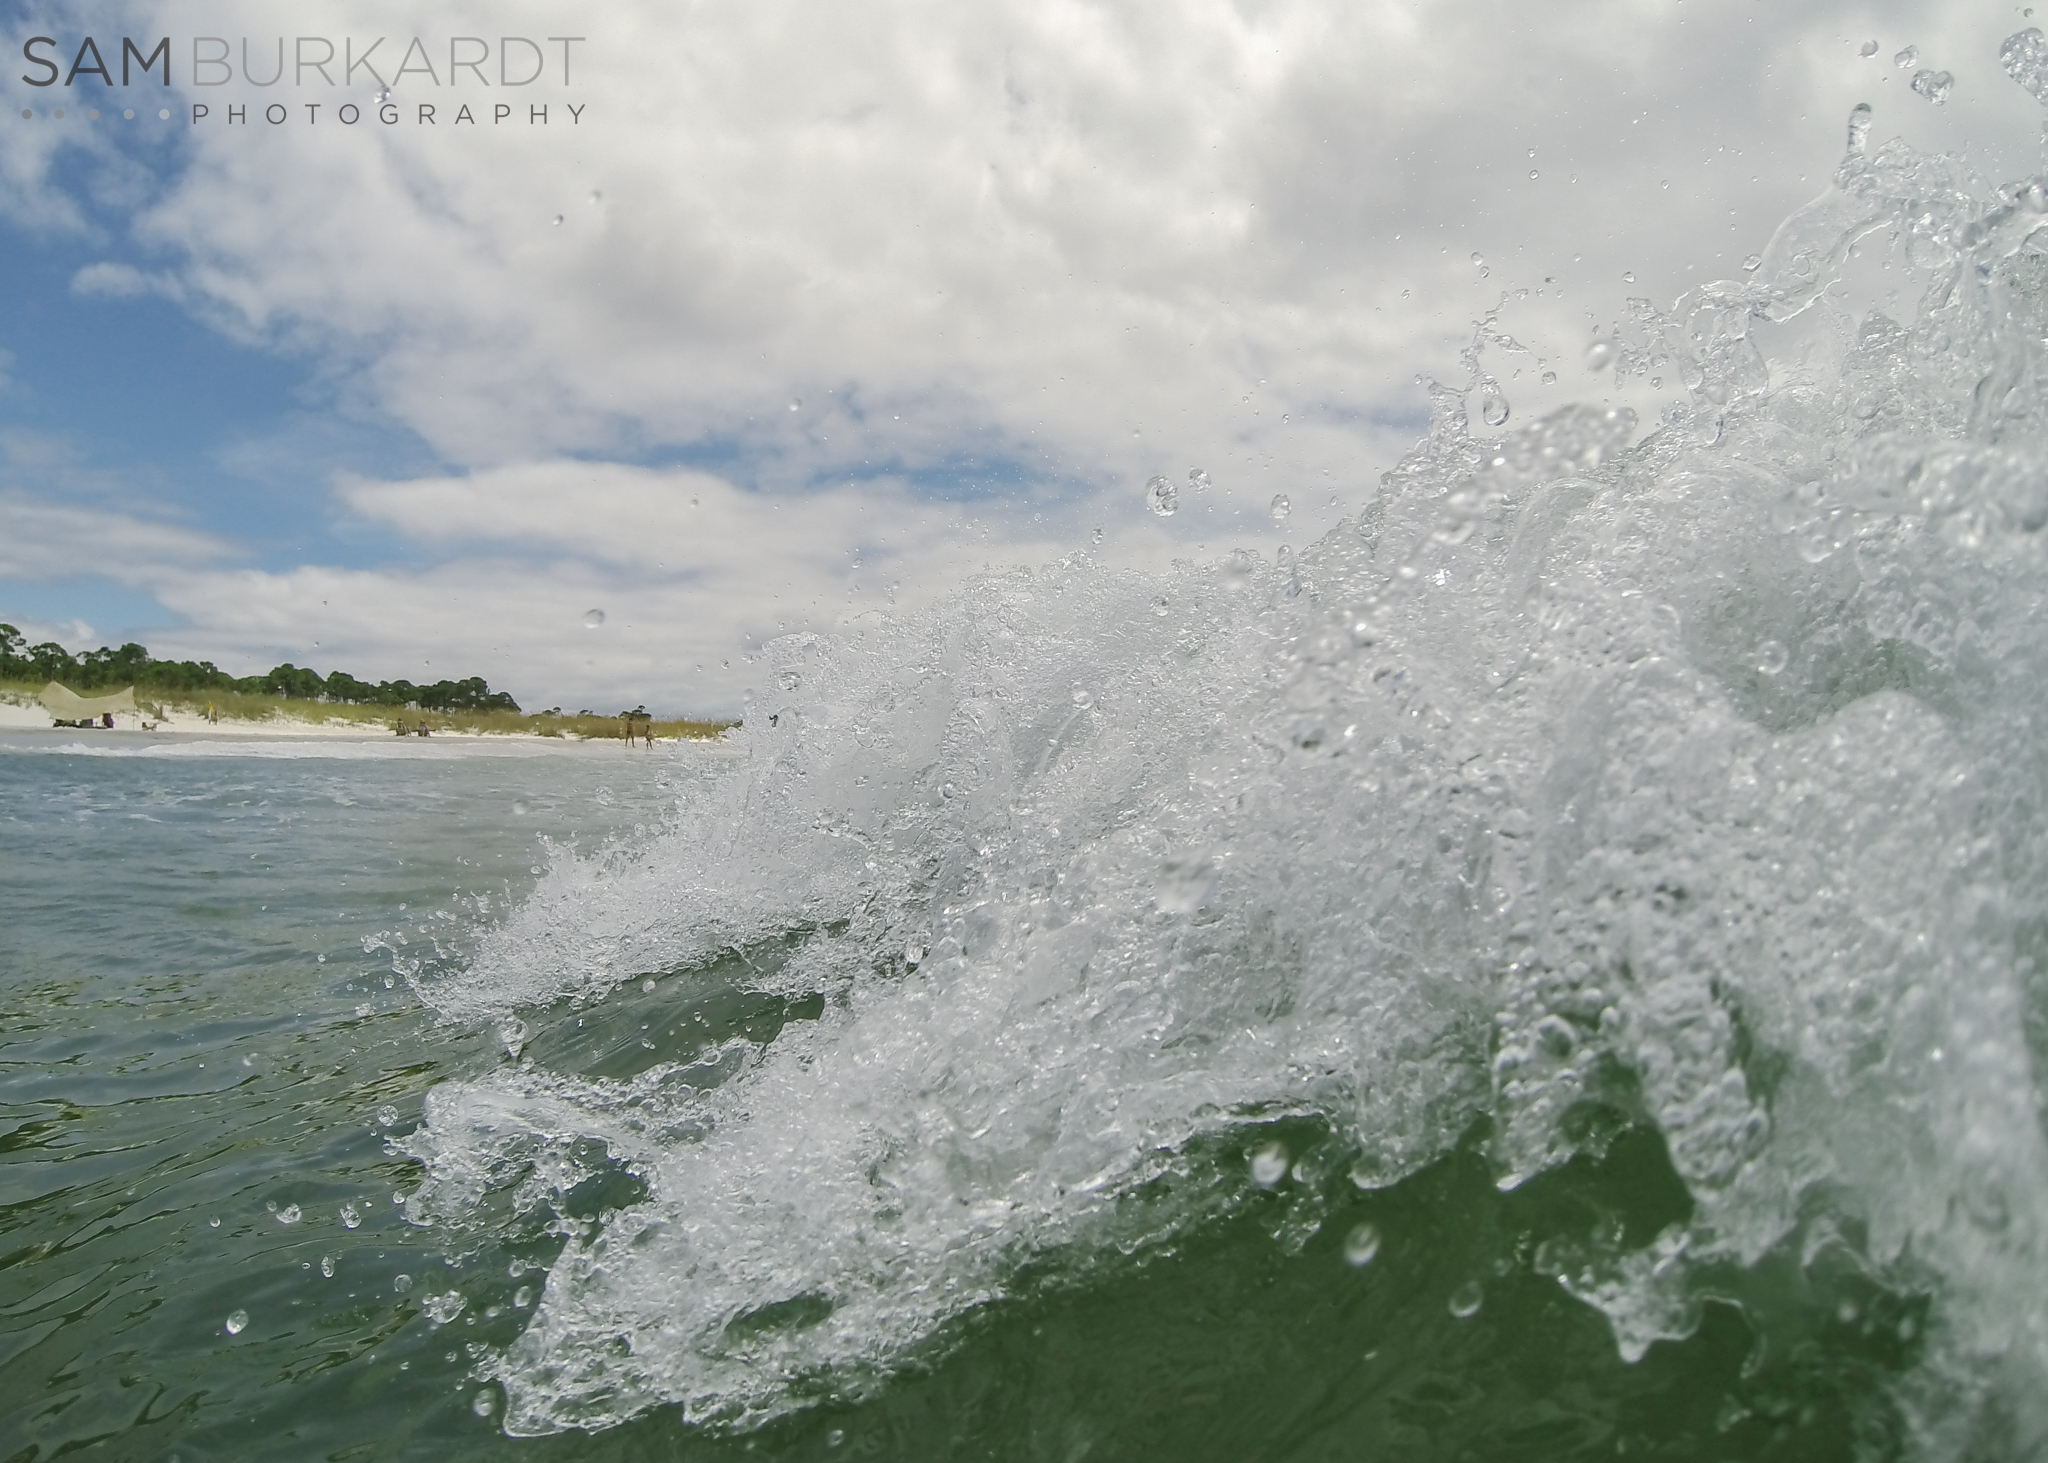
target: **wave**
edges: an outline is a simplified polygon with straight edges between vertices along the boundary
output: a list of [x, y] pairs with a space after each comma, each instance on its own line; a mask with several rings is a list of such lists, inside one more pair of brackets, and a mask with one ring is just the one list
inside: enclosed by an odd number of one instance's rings
[[[1532, 1261], [1608, 1317], [1625, 1358], [1696, 1328], [1715, 1275], [1791, 1249], [1931, 1290], [1936, 1300], [1899, 1398], [1926, 1456], [1954, 1455], [1993, 1412], [2026, 1449], [2048, 1438], [2041, 1059], [2048, 1054], [2048, 636], [2043, 635], [2048, 191], [1981, 186], [1954, 160], [1870, 141], [1862, 108], [1832, 187], [1786, 222], [1743, 280], [1700, 286], [1666, 309], [1636, 299], [1605, 350], [1624, 386], [1657, 372], [1685, 387], [1654, 422], [1586, 404], [1493, 431], [1508, 407], [1487, 363], [1516, 348], [1495, 315], [1480, 325], [1461, 385], [1432, 385], [1433, 425], [1362, 512], [1302, 551], [1135, 573], [1084, 555], [982, 579], [930, 615], [766, 646], [738, 766], [704, 769], [671, 827], [637, 849], [562, 860], [465, 968], [420, 981], [423, 998], [451, 1018], [501, 1022], [509, 1058], [497, 1073], [436, 1088], [406, 1149], [427, 1168], [409, 1216], [462, 1234], [541, 1215], [565, 1244], [525, 1335], [491, 1361], [515, 1435], [606, 1426], [660, 1403], [729, 1428], [876, 1386], [961, 1318], [1047, 1273], [1075, 1276], [1167, 1244], [1262, 1189], [1299, 1187], [1293, 1244], [1320, 1225], [1312, 1167], [1338, 1164], [1360, 1190], [1391, 1186], [1482, 1130], [1498, 1185], [1513, 1189], [1632, 1126], [1659, 1134], [1693, 1209], [1649, 1243], [1552, 1246]], [[626, 1001], [648, 1030], [595, 1064], [574, 1033]], [[1319, 1148], [1272, 1137], [1302, 1121], [1330, 1136]], [[748, 1022], [707, 1020], [716, 1004], [751, 1003]]]

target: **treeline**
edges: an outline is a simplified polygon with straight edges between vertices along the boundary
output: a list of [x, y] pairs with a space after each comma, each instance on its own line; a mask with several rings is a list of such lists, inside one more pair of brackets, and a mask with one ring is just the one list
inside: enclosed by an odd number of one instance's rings
[[410, 707], [434, 711], [520, 711], [510, 693], [492, 691], [480, 676], [422, 686], [401, 679], [370, 684], [338, 670], [324, 677], [310, 669], [284, 664], [261, 676], [235, 678], [208, 661], [156, 660], [138, 643], [71, 654], [53, 641], [30, 646], [17, 627], [0, 622], [0, 678], [21, 681], [58, 681], [78, 691], [133, 685], [139, 691], [182, 692], [231, 691], [346, 704]]

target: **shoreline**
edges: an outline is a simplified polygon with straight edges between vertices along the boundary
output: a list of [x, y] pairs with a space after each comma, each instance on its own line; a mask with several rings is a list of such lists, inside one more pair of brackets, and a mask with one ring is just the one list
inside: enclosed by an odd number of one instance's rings
[[[216, 722], [196, 716], [166, 718], [145, 731], [141, 714], [116, 713], [114, 728], [74, 728], [53, 726], [53, 716], [43, 706], [0, 699], [0, 733], [46, 732], [128, 746], [172, 737], [180, 740], [337, 741], [415, 744], [419, 743], [516, 744], [563, 747], [601, 746], [617, 739], [581, 737], [570, 731], [555, 736], [508, 731], [435, 730], [428, 738], [397, 734], [388, 727], [337, 718], [317, 722], [286, 718], [255, 719], [223, 717]], [[718, 738], [659, 738], [660, 745], [684, 744], [712, 748], [726, 745]]]

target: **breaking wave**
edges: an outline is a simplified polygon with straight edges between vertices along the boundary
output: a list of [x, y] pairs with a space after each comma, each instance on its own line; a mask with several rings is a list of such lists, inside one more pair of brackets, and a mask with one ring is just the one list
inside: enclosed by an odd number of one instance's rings
[[1607, 346], [1623, 384], [1657, 371], [1686, 387], [1655, 422], [1587, 405], [1495, 432], [1499, 321], [1482, 323], [1462, 386], [1434, 386], [1432, 428], [1359, 515], [1278, 563], [1248, 552], [1150, 577], [1078, 554], [1043, 569], [987, 576], [929, 616], [767, 646], [736, 764], [699, 768], [673, 823], [632, 846], [560, 861], [468, 965], [420, 982], [444, 1015], [501, 1023], [509, 1058], [496, 1073], [438, 1088], [406, 1149], [427, 1168], [409, 1215], [460, 1237], [543, 1223], [562, 1246], [525, 1335], [488, 1361], [515, 1435], [606, 1426], [663, 1403], [708, 1426], [745, 1427], [822, 1399], [864, 1396], [977, 1308], [1126, 1263], [1268, 1191], [1290, 1195], [1277, 1241], [1298, 1247], [1325, 1222], [1330, 1176], [1367, 1191], [1396, 1184], [1479, 1133], [1500, 1186], [1512, 1189], [1631, 1128], [1659, 1135], [1693, 1208], [1645, 1245], [1613, 1235], [1548, 1245], [1526, 1261], [1607, 1316], [1623, 1357], [1692, 1331], [1723, 1276], [1785, 1253], [1932, 1297], [1895, 1395], [1924, 1456], [1957, 1455], [1996, 1421], [2019, 1454], [2048, 1442], [2048, 1165], [2038, 1064], [2048, 1056], [2048, 557], [2048, 191], [1981, 186], [1954, 160], [1870, 141], [1862, 107], [1833, 187], [1786, 222], [1745, 279], [1701, 286], [1664, 310], [1638, 299]]

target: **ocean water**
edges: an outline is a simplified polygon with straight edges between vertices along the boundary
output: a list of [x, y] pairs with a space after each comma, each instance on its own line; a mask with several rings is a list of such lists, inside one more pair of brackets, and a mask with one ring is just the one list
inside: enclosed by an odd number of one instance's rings
[[2048, 559], [2048, 193], [1872, 138], [1859, 109], [1834, 186], [1782, 227], [1741, 278], [1629, 311], [1594, 347], [1652, 412], [1589, 403], [1526, 422], [1513, 415], [1513, 300], [1482, 324], [1424, 439], [1351, 520], [1278, 561], [1248, 551], [1147, 576], [1084, 555], [980, 580], [936, 614], [765, 646], [744, 730], [722, 746], [631, 757], [547, 750], [88, 746], [23, 735], [0, 747], [0, 1152], [0, 1458], [526, 1458], [2027, 1459], [2048, 1456], [2048, 1170], [2041, 1065], [2048, 1057]]

